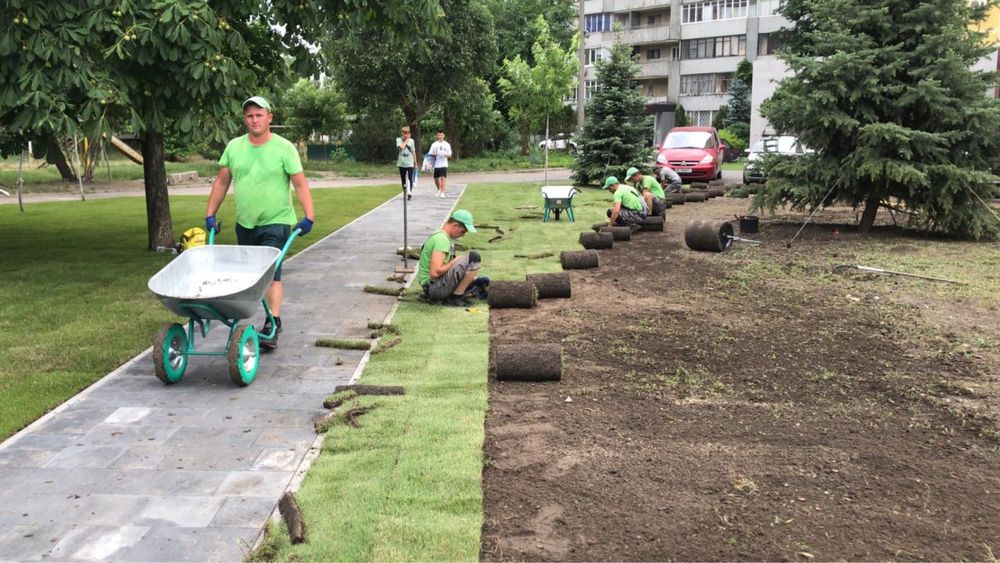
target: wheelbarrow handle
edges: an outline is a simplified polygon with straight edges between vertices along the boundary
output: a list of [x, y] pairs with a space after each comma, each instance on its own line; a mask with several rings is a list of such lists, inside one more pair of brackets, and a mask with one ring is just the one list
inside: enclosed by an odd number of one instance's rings
[[293, 229], [288, 239], [284, 245], [278, 257], [276, 265], [276, 269], [280, 267], [282, 262], [284, 258], [291, 246], [296, 237], [301, 234], [301, 229], [297, 228]]

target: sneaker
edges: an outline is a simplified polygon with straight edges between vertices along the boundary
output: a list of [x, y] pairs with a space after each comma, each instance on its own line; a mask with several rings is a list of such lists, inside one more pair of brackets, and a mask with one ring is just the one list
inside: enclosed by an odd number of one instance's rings
[[282, 331], [282, 327], [280, 317], [274, 317], [277, 328], [273, 337], [269, 339], [264, 336], [271, 332], [272, 327], [270, 319], [267, 320], [259, 333], [260, 335], [260, 348], [267, 350], [274, 350], [277, 346], [278, 336]]
[[488, 297], [488, 287], [490, 283], [490, 279], [485, 276], [476, 278], [465, 294], [480, 300], [486, 300]]
[[468, 307], [473, 305], [474, 303], [466, 297], [462, 295], [457, 295], [453, 294], [444, 300], [441, 304], [447, 307]]
[[407, 200], [412, 200], [413, 195], [411, 194], [413, 193], [408, 193], [407, 196]]

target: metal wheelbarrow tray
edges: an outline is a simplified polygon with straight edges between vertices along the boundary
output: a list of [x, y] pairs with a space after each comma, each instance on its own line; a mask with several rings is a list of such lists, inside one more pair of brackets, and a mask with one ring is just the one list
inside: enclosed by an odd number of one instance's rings
[[[209, 244], [187, 250], [164, 267], [148, 281], [148, 287], [172, 313], [189, 319], [186, 326], [178, 323], [167, 323], [156, 336], [153, 349], [153, 360], [157, 377], [166, 384], [176, 383], [183, 377], [189, 355], [227, 356], [231, 381], [244, 387], [254, 380], [259, 363], [261, 338], [270, 339], [276, 335], [277, 325], [264, 296], [269, 288], [276, 270], [299, 232], [296, 228], [282, 249], [258, 246], [214, 245], [214, 233], [209, 233]], [[219, 321], [230, 328], [225, 350], [220, 351], [195, 351], [195, 340], [198, 332], [206, 338], [213, 321]], [[271, 334], [259, 334], [251, 324], [237, 322], [252, 317], [258, 309], [259, 304], [263, 306], [267, 319], [271, 321]]]

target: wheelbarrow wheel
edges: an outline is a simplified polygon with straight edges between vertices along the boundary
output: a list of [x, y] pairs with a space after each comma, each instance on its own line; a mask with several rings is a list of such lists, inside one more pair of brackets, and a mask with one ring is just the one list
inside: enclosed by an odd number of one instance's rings
[[164, 384], [173, 384], [182, 379], [186, 368], [187, 360], [186, 354], [188, 339], [184, 327], [176, 323], [168, 323], [157, 334], [153, 350], [153, 357], [156, 375]]
[[245, 324], [239, 324], [233, 331], [230, 337], [227, 356], [231, 380], [238, 386], [247, 386], [254, 380], [259, 363], [260, 351], [258, 334], [252, 326]]

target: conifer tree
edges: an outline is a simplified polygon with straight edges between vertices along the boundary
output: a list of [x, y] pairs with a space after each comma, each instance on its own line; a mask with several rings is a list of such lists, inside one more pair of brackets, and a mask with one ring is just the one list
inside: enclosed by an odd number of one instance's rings
[[995, 236], [1000, 226], [982, 201], [996, 193], [991, 172], [1000, 164], [1000, 104], [987, 95], [996, 74], [972, 70], [972, 66], [993, 48], [969, 23], [981, 22], [996, 0], [975, 7], [962, 0], [784, 0], [780, 11], [794, 26], [782, 32], [785, 48], [781, 56], [792, 71], [761, 109], [776, 131], [797, 134], [816, 154], [797, 159], [771, 158], [764, 162], [769, 181], [754, 201], [754, 207], [772, 208], [787, 203], [798, 209], [824, 204], [836, 201], [864, 209], [859, 227], [864, 233], [872, 227], [880, 204], [891, 202], [906, 206], [914, 226], [945, 233], [976, 238]]
[[574, 169], [574, 177], [579, 184], [597, 183], [609, 175], [622, 175], [630, 166], [647, 167], [652, 160], [650, 141], [653, 130], [651, 117], [645, 111], [645, 99], [642, 95], [636, 78], [640, 68], [633, 59], [631, 47], [618, 42], [612, 49], [608, 59], [597, 62], [597, 78], [599, 87], [587, 105], [586, 118], [584, 129], [578, 142], [578, 151]]

